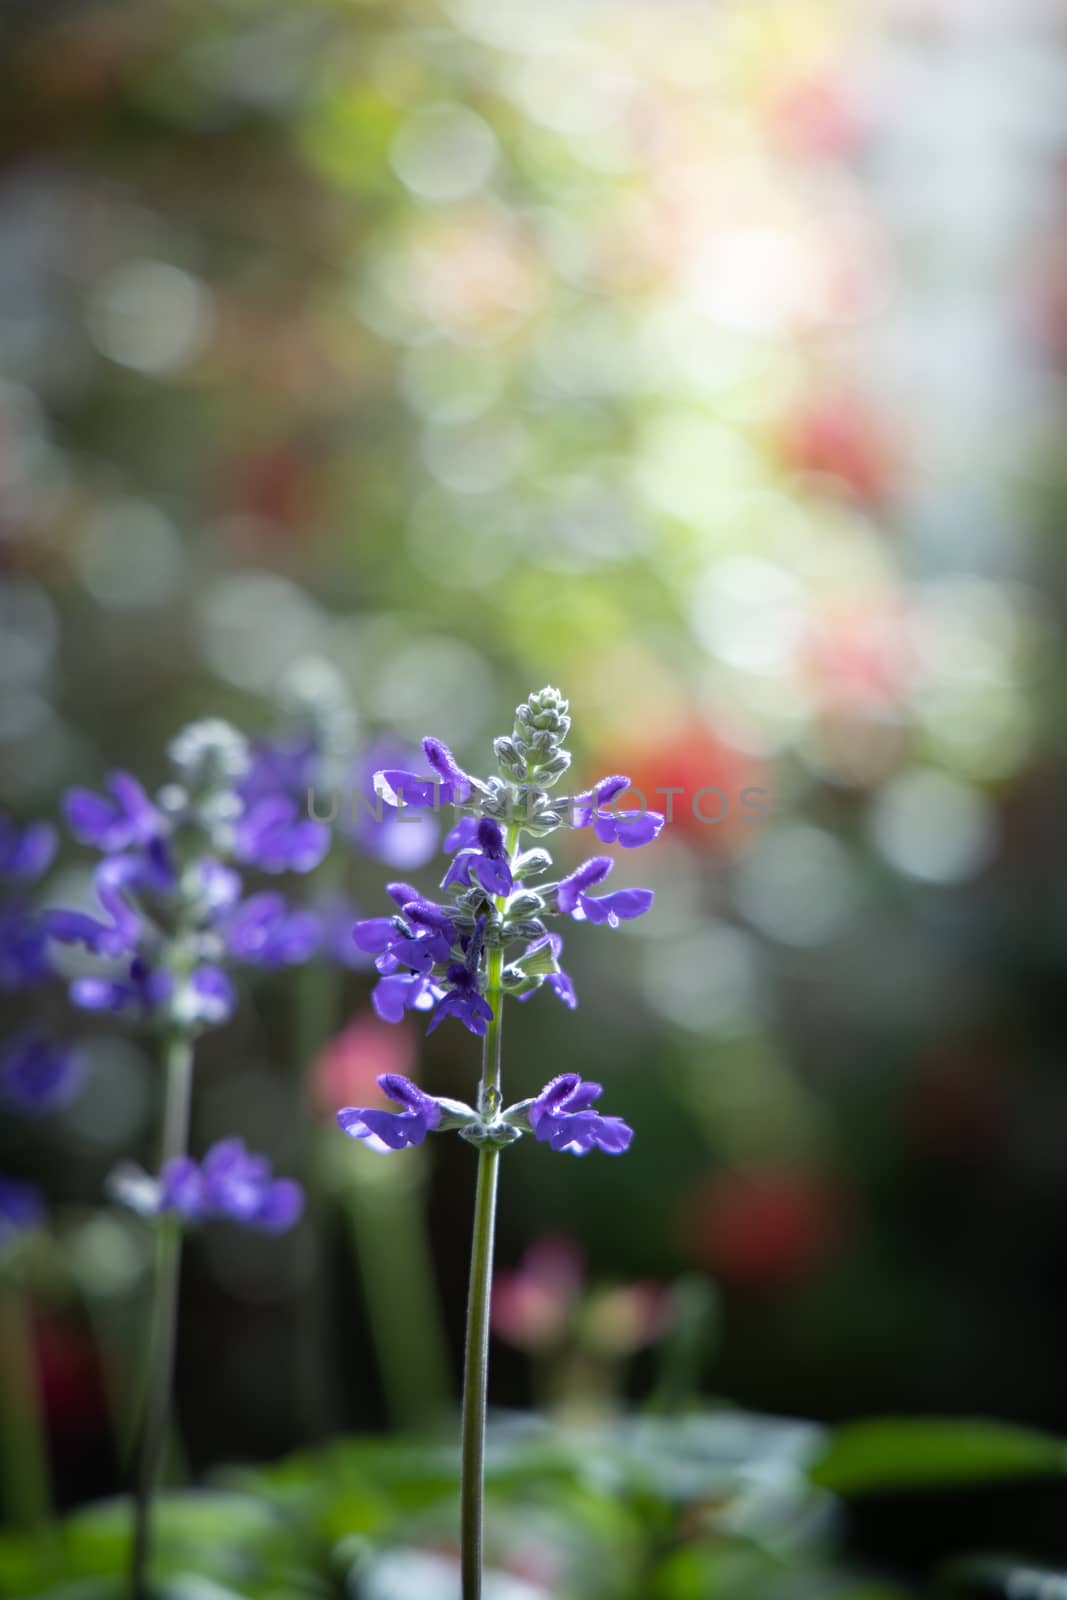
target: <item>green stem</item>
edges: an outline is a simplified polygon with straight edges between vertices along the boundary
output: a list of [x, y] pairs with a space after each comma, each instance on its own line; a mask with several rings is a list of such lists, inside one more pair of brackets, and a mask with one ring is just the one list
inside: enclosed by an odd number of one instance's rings
[[485, 1431], [487, 1399], [489, 1319], [499, 1155], [499, 1148], [483, 1147], [479, 1154], [465, 1354], [461, 1459], [462, 1600], [480, 1600], [483, 1556]]
[[[484, 1471], [491, 1291], [500, 1151], [498, 1147], [482, 1146], [479, 1153], [468, 1303], [462, 1412], [461, 1499], [462, 1600], [481, 1600], [484, 1530]], [[478, 1110], [488, 1115], [498, 1110], [501, 1083], [503, 947], [494, 947], [488, 951], [486, 997], [493, 1013], [484, 1038]], [[506, 846], [509, 859], [515, 855], [520, 825], [512, 823], [507, 831]], [[498, 910], [504, 911], [505, 896], [496, 900]]]
[[[148, 1376], [136, 1474], [130, 1572], [130, 1600], [149, 1600], [152, 1500], [157, 1489], [170, 1410], [177, 1332], [178, 1295], [182, 1236], [179, 1221], [165, 1215], [157, 1221], [156, 1253], [151, 1324], [148, 1345]], [[193, 1067], [193, 1048], [190, 1038], [181, 1034], [172, 1036], [166, 1050], [166, 1089], [160, 1165], [186, 1152]]]
[[3, 1403], [0, 1435], [5, 1511], [15, 1527], [42, 1533], [50, 1516], [51, 1500], [46, 1427], [42, 1407], [29, 1304], [23, 1288], [13, 1272], [5, 1271], [0, 1278], [0, 1353], [3, 1359]]

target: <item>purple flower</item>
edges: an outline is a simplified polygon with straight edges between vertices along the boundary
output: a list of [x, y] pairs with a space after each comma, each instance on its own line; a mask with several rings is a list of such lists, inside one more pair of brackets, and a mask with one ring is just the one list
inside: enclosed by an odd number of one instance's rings
[[20, 829], [9, 816], [0, 813], [0, 879], [19, 881], [32, 881], [40, 877], [50, 865], [55, 853], [57, 842], [56, 832], [49, 823], [41, 822], [31, 823]]
[[383, 976], [372, 991], [371, 999], [374, 1010], [382, 1020], [391, 1023], [399, 1023], [407, 1010], [429, 1011], [445, 992], [428, 977], [417, 972], [409, 974], [398, 974]]
[[165, 831], [165, 821], [136, 778], [124, 772], [115, 772], [106, 780], [111, 799], [80, 788], [72, 789], [65, 798], [64, 809], [70, 830], [80, 842], [91, 845], [110, 855], [134, 846], [146, 845]]
[[205, 1155], [200, 1168], [202, 1213], [206, 1218], [225, 1219], [274, 1231], [285, 1231], [297, 1221], [303, 1209], [303, 1195], [300, 1187], [294, 1180], [273, 1178], [271, 1164], [265, 1156], [248, 1153], [241, 1139], [232, 1138], [215, 1144]]
[[480, 1038], [486, 1034], [488, 1024], [493, 1018], [493, 1011], [479, 990], [477, 972], [465, 965], [454, 963], [447, 968], [446, 982], [451, 986], [436, 1003], [427, 1034], [431, 1034], [446, 1017], [455, 1016], [471, 1032]]
[[477, 821], [475, 833], [476, 848], [462, 848], [452, 862], [441, 884], [442, 890], [456, 884], [469, 887], [474, 879], [488, 895], [502, 896], [510, 894], [513, 886], [513, 878], [501, 830], [496, 821], [486, 816]]
[[271, 794], [252, 802], [240, 817], [235, 826], [233, 853], [237, 860], [271, 874], [287, 871], [306, 873], [318, 866], [329, 850], [330, 831], [327, 825], [300, 815], [295, 800], [283, 794]]
[[530, 1105], [527, 1114], [530, 1126], [538, 1141], [547, 1143], [555, 1150], [582, 1156], [596, 1147], [608, 1154], [618, 1154], [628, 1150], [634, 1132], [621, 1118], [603, 1115], [588, 1109], [602, 1094], [602, 1085], [582, 1080], [577, 1073], [567, 1073], [554, 1078]]
[[273, 1232], [285, 1231], [299, 1219], [304, 1206], [301, 1186], [291, 1179], [274, 1179], [268, 1158], [248, 1152], [240, 1139], [232, 1138], [214, 1144], [199, 1163], [189, 1156], [177, 1156], [164, 1164], [158, 1179], [153, 1179], [138, 1168], [126, 1165], [113, 1172], [109, 1186], [115, 1197], [144, 1216], [175, 1215], [187, 1222], [229, 1221]]
[[620, 920], [633, 919], [646, 913], [653, 903], [654, 891], [636, 888], [619, 890], [594, 899], [585, 891], [605, 879], [613, 869], [615, 863], [608, 857], [594, 857], [583, 863], [558, 885], [557, 900], [559, 912], [572, 916], [575, 921], [587, 921], [596, 925], [607, 923], [611, 927], [617, 927]]
[[427, 737], [422, 742], [423, 753], [433, 773], [432, 778], [390, 767], [380, 769], [374, 776], [375, 791], [390, 805], [429, 806], [437, 809], [444, 804], [461, 804], [468, 800], [474, 789], [474, 780], [459, 767], [447, 746], [433, 738]]
[[435, 963], [446, 963], [459, 936], [447, 911], [433, 902], [425, 900], [409, 884], [393, 883], [387, 886], [387, 892], [401, 908], [402, 916], [364, 919], [356, 923], [352, 931], [353, 940], [359, 949], [376, 957], [374, 966], [385, 975], [395, 973], [401, 964], [421, 973], [428, 973]]
[[236, 907], [222, 924], [221, 931], [227, 952], [237, 960], [270, 968], [303, 963], [318, 949], [322, 935], [320, 920], [310, 911], [291, 911], [281, 893], [265, 891], [250, 896]]
[[384, 1152], [422, 1144], [427, 1134], [437, 1128], [442, 1118], [442, 1109], [436, 1100], [426, 1094], [411, 1080], [398, 1074], [382, 1074], [376, 1081], [389, 1099], [405, 1108], [398, 1113], [371, 1108], [348, 1107], [337, 1111], [337, 1123], [349, 1137], [358, 1139], [373, 1149]]
[[84, 1060], [76, 1050], [58, 1042], [36, 1029], [29, 1029], [15, 1036], [0, 1055], [0, 1098], [16, 1111], [29, 1116], [44, 1114], [67, 1105], [77, 1094], [84, 1077]]
[[12, 1179], [0, 1177], [0, 1248], [5, 1247], [20, 1234], [36, 1226], [43, 1218], [43, 1206], [39, 1192], [34, 1187]]
[[664, 824], [664, 816], [658, 812], [633, 810], [617, 812], [605, 809], [615, 797], [629, 789], [631, 780], [625, 775], [615, 775], [601, 780], [591, 789], [572, 799], [571, 824], [579, 830], [592, 824], [596, 837], [603, 843], [616, 842], [625, 848], [633, 848], [649, 843], [657, 837]]

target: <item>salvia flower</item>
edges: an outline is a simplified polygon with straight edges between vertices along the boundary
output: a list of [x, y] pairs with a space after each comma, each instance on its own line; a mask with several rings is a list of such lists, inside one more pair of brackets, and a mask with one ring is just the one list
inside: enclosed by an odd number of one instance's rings
[[592, 826], [596, 837], [603, 843], [617, 843], [626, 848], [635, 848], [651, 842], [657, 837], [664, 824], [664, 817], [660, 813], [644, 810], [616, 811], [609, 809], [611, 801], [630, 788], [630, 779], [624, 775], [615, 775], [599, 781], [592, 789], [574, 797], [571, 803], [573, 826], [577, 828]]
[[575, 921], [585, 921], [617, 927], [620, 920], [628, 920], [642, 915], [649, 910], [653, 900], [653, 891], [638, 888], [618, 890], [600, 897], [593, 897], [587, 891], [608, 876], [614, 868], [614, 861], [605, 857], [594, 857], [584, 863], [558, 885], [556, 900], [559, 912], [570, 915]]
[[284, 1232], [296, 1223], [303, 1211], [303, 1190], [294, 1180], [274, 1177], [268, 1158], [248, 1152], [240, 1139], [230, 1138], [214, 1144], [199, 1163], [189, 1156], [178, 1156], [165, 1163], [157, 1179], [130, 1164], [114, 1170], [108, 1183], [113, 1197], [145, 1217], [172, 1215], [189, 1224], [223, 1220], [271, 1232]]
[[565, 1073], [552, 1080], [530, 1104], [526, 1113], [530, 1128], [539, 1142], [548, 1143], [553, 1150], [583, 1155], [596, 1148], [610, 1154], [619, 1154], [628, 1150], [634, 1132], [621, 1118], [601, 1114], [590, 1109], [603, 1092], [601, 1084], [582, 1080], [576, 1073]]
[[81, 946], [103, 964], [103, 970], [79, 975], [70, 982], [70, 998], [80, 1008], [192, 1033], [227, 1021], [236, 1001], [228, 968], [235, 963], [274, 968], [306, 961], [319, 947], [322, 927], [313, 912], [293, 910], [276, 890], [245, 893], [242, 870], [307, 872], [317, 865], [329, 843], [329, 830], [301, 816], [292, 796], [270, 792], [263, 772], [251, 790], [246, 790], [252, 759], [247, 741], [226, 722], [212, 718], [184, 728], [168, 747], [173, 777], [153, 799], [135, 778], [123, 772], [111, 776], [104, 797], [79, 788], [67, 795], [66, 814], [74, 835], [103, 854], [93, 876], [96, 908], [53, 908], [41, 918], [49, 939]]

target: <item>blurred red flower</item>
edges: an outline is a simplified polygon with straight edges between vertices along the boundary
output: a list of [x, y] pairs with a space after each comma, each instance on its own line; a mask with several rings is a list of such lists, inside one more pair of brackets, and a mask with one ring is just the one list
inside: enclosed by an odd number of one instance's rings
[[893, 500], [899, 471], [899, 458], [883, 422], [860, 396], [842, 393], [813, 400], [799, 409], [785, 423], [779, 445], [784, 467], [792, 473], [817, 475], [833, 479], [860, 504], [874, 511], [884, 510]]
[[[650, 729], [640, 743], [613, 746], [597, 758], [598, 771], [629, 773], [633, 787], [631, 792], [618, 798], [621, 810], [642, 805], [666, 813], [668, 830], [675, 829], [689, 841], [709, 850], [731, 853], [751, 841], [772, 812], [771, 772], [766, 762], [727, 743], [703, 722], [695, 720], [663, 736]], [[673, 795], [656, 791], [677, 790]], [[586, 837], [578, 833], [579, 844]]]
[[753, 1287], [776, 1287], [810, 1275], [837, 1251], [846, 1231], [846, 1208], [842, 1194], [826, 1177], [815, 1173], [773, 1171], [720, 1173], [703, 1182], [689, 1203], [688, 1216], [694, 1259], [717, 1277]]

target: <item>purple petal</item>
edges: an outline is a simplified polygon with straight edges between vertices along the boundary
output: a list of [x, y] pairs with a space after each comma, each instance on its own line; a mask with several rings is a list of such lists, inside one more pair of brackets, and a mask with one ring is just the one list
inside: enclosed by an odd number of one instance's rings
[[377, 953], [388, 949], [397, 939], [398, 931], [393, 919], [385, 917], [364, 919], [356, 923], [352, 931], [352, 937], [358, 948], [370, 953]]
[[470, 871], [488, 895], [502, 896], [510, 893], [513, 885], [512, 874], [506, 860], [476, 854], [471, 858]]
[[441, 1119], [441, 1109], [436, 1100], [424, 1092], [411, 1080], [399, 1074], [382, 1074], [377, 1079], [379, 1086], [389, 1098], [421, 1116], [430, 1128], [437, 1126]]
[[480, 859], [478, 852], [472, 849], [464, 849], [458, 853], [450, 864], [440, 885], [442, 891], [457, 884], [463, 887], [469, 886], [471, 869], [473, 864]]
[[573, 872], [560, 881], [558, 888], [558, 902], [560, 913], [571, 914], [578, 903], [579, 895], [608, 876], [613, 869], [614, 863], [612, 859], [607, 857], [594, 857], [585, 861]]
[[477, 839], [479, 819], [475, 817], [461, 816], [451, 830], [446, 834], [442, 847], [446, 853], [452, 853], [458, 850], [473, 847]]
[[535, 1131], [542, 1116], [557, 1112], [577, 1089], [582, 1081], [578, 1073], [566, 1073], [556, 1077], [547, 1084], [530, 1107], [530, 1120]]
[[545, 985], [553, 991], [559, 1000], [570, 1009], [575, 1009], [578, 1004], [577, 996], [570, 976], [562, 971], [548, 976], [545, 980]]
[[459, 766], [448, 747], [443, 742], [427, 736], [422, 742], [423, 751], [429, 765], [441, 780], [441, 798], [443, 802], [463, 802], [469, 797], [472, 787], [471, 779]]
[[272, 1232], [286, 1231], [298, 1221], [304, 1209], [304, 1194], [300, 1184], [293, 1179], [276, 1179], [267, 1186], [255, 1218], [258, 1224]]
[[602, 813], [594, 819], [594, 833], [604, 843], [616, 842], [624, 848], [636, 848], [652, 842], [661, 831], [665, 820], [662, 814], [655, 812], [635, 812]]
[[436, 779], [428, 779], [413, 773], [397, 769], [387, 768], [374, 773], [375, 789], [389, 805], [403, 807], [429, 807], [436, 809], [453, 799], [451, 792], [446, 792], [449, 786]]
[[422, 1004], [431, 987], [426, 978], [418, 974], [398, 974], [382, 977], [370, 995], [374, 1010], [381, 1019], [394, 1024], [401, 1022], [406, 1010], [422, 1008]]
[[350, 1137], [357, 1138], [377, 1149], [398, 1150], [424, 1142], [427, 1130], [421, 1119], [406, 1113], [391, 1113], [372, 1108], [345, 1108], [337, 1112], [338, 1125]]
[[406, 904], [419, 901], [421, 897], [418, 890], [405, 882], [391, 882], [386, 885], [386, 892], [402, 910]]

